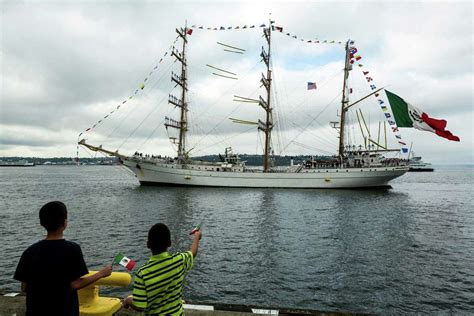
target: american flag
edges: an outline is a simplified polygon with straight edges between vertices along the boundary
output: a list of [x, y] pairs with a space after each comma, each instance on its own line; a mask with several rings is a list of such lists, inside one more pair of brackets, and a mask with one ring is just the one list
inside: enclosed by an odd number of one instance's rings
[[317, 89], [317, 87], [315, 82], [308, 82], [307, 85], [307, 90]]

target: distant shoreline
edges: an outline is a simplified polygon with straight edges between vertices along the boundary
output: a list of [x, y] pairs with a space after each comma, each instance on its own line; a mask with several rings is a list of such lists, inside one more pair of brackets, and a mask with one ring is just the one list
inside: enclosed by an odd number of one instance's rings
[[[25, 161], [34, 163], [37, 166], [43, 165], [48, 166], [54, 166], [77, 165], [76, 157], [50, 157], [46, 158], [34, 157], [26, 157], [15, 156], [11, 157], [0, 157], [0, 162], [14, 162]], [[120, 165], [118, 158], [114, 157], [100, 157], [96, 158], [79, 158], [79, 165], [104, 165], [113, 166]], [[292, 158], [295, 164], [299, 163], [311, 157], [330, 157], [328, 156], [293, 155], [295, 156], [275, 156], [276, 165], [289, 165]], [[242, 160], [247, 161], [247, 166], [256, 166], [261, 165], [262, 155], [255, 155], [241, 154], [240, 156]], [[432, 163], [433, 166], [443, 167], [444, 166], [474, 166], [474, 162], [467, 163], [463, 162], [453, 162], [451, 163]], [[206, 155], [208, 156], [196, 157], [191, 157], [191, 159], [199, 160], [201, 159], [211, 161], [219, 161], [219, 155]]]

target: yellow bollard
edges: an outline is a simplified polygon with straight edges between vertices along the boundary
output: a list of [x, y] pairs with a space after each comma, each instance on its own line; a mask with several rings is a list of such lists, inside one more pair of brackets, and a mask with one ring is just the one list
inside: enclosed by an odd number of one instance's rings
[[[117, 312], [121, 307], [120, 299], [108, 297], [99, 297], [99, 286], [107, 286], [126, 287], [131, 284], [132, 279], [130, 274], [123, 272], [113, 272], [110, 276], [100, 279], [96, 282], [78, 291], [80, 315], [85, 316], [108, 316]], [[97, 271], [91, 271], [85, 276], [88, 276], [97, 273]]]

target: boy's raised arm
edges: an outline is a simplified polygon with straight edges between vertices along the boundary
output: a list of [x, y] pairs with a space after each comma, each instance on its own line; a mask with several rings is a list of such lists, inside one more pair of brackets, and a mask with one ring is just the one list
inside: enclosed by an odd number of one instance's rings
[[106, 266], [98, 272], [94, 274], [87, 277], [81, 277], [77, 279], [70, 283], [70, 285], [71, 289], [78, 290], [83, 288], [93, 283], [102, 278], [106, 277], [110, 275], [112, 271], [112, 264], [109, 264]]
[[199, 244], [199, 242], [202, 236], [201, 232], [198, 230], [193, 233], [194, 237], [191, 247], [190, 251], [192, 252], [193, 257], [196, 257], [198, 252]]

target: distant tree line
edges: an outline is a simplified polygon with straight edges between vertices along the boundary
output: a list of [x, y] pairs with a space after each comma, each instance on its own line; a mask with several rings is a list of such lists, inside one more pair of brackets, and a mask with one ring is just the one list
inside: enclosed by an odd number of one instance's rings
[[[75, 158], [67, 157], [52, 157], [48, 158], [32, 157], [19, 157], [15, 156], [13, 157], [0, 157], [0, 161], [6, 161], [17, 162], [23, 160], [25, 160], [29, 162], [33, 162], [38, 165], [45, 164], [43, 163], [50, 162], [56, 164], [76, 164]], [[95, 158], [79, 158], [80, 163], [91, 164], [114, 164], [118, 163], [118, 159], [115, 157], [99, 157]]]
[[[0, 160], [16, 162], [22, 160], [26, 160], [29, 162], [33, 162], [39, 165], [49, 162], [55, 164], [75, 164], [75, 158], [67, 157], [53, 157], [49, 158], [29, 157], [0, 157]], [[312, 156], [308, 155], [296, 155], [292, 156], [273, 156], [272, 158], [274, 166], [289, 166], [292, 158], [294, 164], [299, 164], [306, 160], [310, 160], [311, 158], [321, 160], [328, 160], [333, 157], [327, 156], [322, 156], [316, 155]], [[114, 157], [98, 157], [96, 158], [79, 158], [80, 163], [89, 164], [118, 164], [118, 158]], [[245, 161], [247, 166], [259, 166], [263, 165], [263, 155], [255, 155], [243, 154], [239, 156], [242, 161]], [[221, 157], [218, 155], [203, 155], [205, 156], [193, 157], [190, 159], [195, 160], [199, 160], [215, 162], [221, 161]]]

